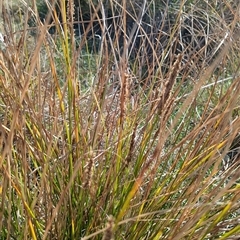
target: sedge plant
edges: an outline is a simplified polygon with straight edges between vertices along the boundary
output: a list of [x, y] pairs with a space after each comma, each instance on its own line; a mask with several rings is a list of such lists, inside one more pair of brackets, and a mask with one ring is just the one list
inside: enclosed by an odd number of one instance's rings
[[[239, 7], [227, 0], [223, 1], [222, 11], [215, 11], [217, 1], [178, 1], [163, 12], [163, 21], [171, 21], [171, 29], [159, 31], [158, 40], [153, 43], [141, 20], [141, 13], [129, 10], [127, 1], [114, 1], [108, 6], [102, 1], [88, 1], [93, 15], [80, 38], [76, 38], [74, 26], [77, 14], [76, 1], [47, 1], [48, 13], [44, 22], [40, 20], [36, 1], [17, 1], [22, 17], [15, 21], [10, 10], [15, 1], [2, 3], [2, 30], [3, 39], [0, 43], [0, 195], [0, 239], [152, 239], [238, 239], [240, 235], [239, 218], [240, 213], [239, 156], [228, 160], [228, 167], [224, 166], [224, 160], [240, 131], [239, 106], [240, 79], [239, 32]], [[204, 27], [194, 28], [193, 39], [205, 39], [205, 44], [195, 51], [186, 45], [180, 52], [173, 51], [183, 41], [177, 36], [183, 25], [186, 17], [201, 25], [197, 13], [204, 19]], [[90, 52], [88, 35], [97, 20], [102, 33], [98, 52]], [[128, 50], [137, 40], [134, 35], [136, 28], [143, 38], [133, 56]], [[114, 37], [108, 31], [107, 7], [112, 10]], [[154, 15], [155, 9], [151, 1], [142, 1], [142, 11], [148, 10]], [[134, 31], [128, 33], [127, 22], [129, 14], [136, 23]], [[145, 54], [146, 41], [152, 55], [147, 59]], [[169, 20], [169, 12], [174, 12], [175, 21]], [[212, 56], [209, 62], [206, 54], [210, 48]], [[160, 53], [155, 42], [164, 46]], [[193, 2], [197, 6], [198, 11], [192, 9]], [[48, 31], [54, 26], [54, 35]], [[123, 35], [122, 47], [119, 39]], [[35, 24], [30, 26], [29, 20]]]

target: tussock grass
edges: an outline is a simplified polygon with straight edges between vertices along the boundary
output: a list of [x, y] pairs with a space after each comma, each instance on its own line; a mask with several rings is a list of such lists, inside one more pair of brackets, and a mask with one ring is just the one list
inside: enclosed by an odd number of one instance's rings
[[[174, 11], [177, 18], [171, 29], [159, 33], [157, 42], [150, 41], [149, 33], [141, 23], [135, 25], [143, 36], [134, 55], [129, 54], [128, 44], [134, 45], [136, 40], [127, 41], [129, 36], [125, 34], [122, 49], [118, 37], [111, 37], [109, 32], [102, 36], [99, 52], [92, 53], [88, 48], [87, 32], [78, 40], [74, 34], [73, 24], [75, 12], [73, 4], [70, 0], [68, 5], [62, 2], [58, 7], [62, 10], [62, 25], [54, 11], [46, 17], [45, 24], [38, 17], [35, 2], [27, 7], [23, 19], [18, 23], [19, 31], [13, 30], [14, 23], [8, 10], [7, 3], [3, 3], [4, 42], [0, 42], [0, 151], [0, 239], [7, 239], [204, 239], [238, 239], [240, 234], [239, 219], [239, 134], [240, 130], [239, 109], [240, 76], [239, 71], [239, 6], [235, 6], [229, 1], [223, 1], [221, 15], [217, 13], [212, 2], [196, 1], [201, 18], [191, 11], [191, 6], [182, 2], [169, 10]], [[204, 37], [205, 45], [191, 49], [193, 42], [187, 43], [177, 37], [185, 16], [197, 21], [193, 37], [198, 41]], [[125, 0], [119, 5], [122, 20], [115, 18], [115, 28], [127, 33], [126, 18], [128, 14]], [[52, 36], [48, 31], [50, 16], [57, 31]], [[102, 31], [106, 31], [106, 16], [101, 20], [95, 14]], [[35, 19], [36, 27], [27, 27], [30, 16]], [[178, 44], [186, 44], [180, 53], [173, 51]], [[103, 11], [104, 5], [91, 3], [93, 8]], [[200, 36], [204, 27], [209, 27], [209, 35]], [[146, 57], [146, 46], [150, 47], [151, 56]], [[164, 44], [161, 53], [155, 43]], [[233, 148], [236, 154], [233, 159], [229, 153]], [[93, 18], [86, 32], [93, 25]], [[146, 10], [150, 3], [145, 2]], [[146, 70], [145, 75], [140, 72]], [[204, 25], [201, 20], [204, 16]]]

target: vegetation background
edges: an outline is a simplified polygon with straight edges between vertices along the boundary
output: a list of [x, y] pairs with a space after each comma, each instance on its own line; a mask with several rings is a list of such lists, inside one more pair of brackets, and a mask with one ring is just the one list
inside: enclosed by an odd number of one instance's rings
[[[49, 1], [16, 1], [1, 1], [0, 83], [0, 239], [148, 239], [152, 240], [163, 239], [240, 239], [239, 167], [240, 97], [240, 61], [239, 2], [230, 0], [216, 1], [195, 0], [187, 1], [103, 1], [58, 1], [55, 5]], [[140, 11], [146, 11], [148, 17], [144, 18]], [[129, 50], [132, 45], [135, 52], [133, 56]], [[132, 27], [128, 29], [128, 18]], [[110, 25], [114, 34], [110, 35]], [[190, 33], [187, 37], [182, 32]], [[97, 34], [95, 26], [101, 35]]]

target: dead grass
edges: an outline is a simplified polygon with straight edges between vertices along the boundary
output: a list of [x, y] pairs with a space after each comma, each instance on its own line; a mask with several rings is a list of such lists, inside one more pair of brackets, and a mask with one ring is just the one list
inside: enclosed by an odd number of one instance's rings
[[[216, 25], [208, 41], [214, 44], [210, 61], [204, 61], [207, 45], [195, 52], [186, 46], [179, 54], [174, 54], [173, 47], [183, 42], [177, 36], [181, 25], [181, 17], [191, 16], [191, 7], [188, 13], [184, 5], [175, 10], [177, 18], [173, 29], [167, 33], [170, 41], [164, 41], [164, 50], [160, 55], [159, 48], [150, 49], [153, 57], [150, 62], [143, 51], [149, 35], [142, 25], [136, 25], [143, 36], [134, 58], [127, 54], [127, 48], [116, 48], [118, 38], [109, 39], [107, 34], [103, 37], [99, 52], [95, 56], [86, 50], [87, 39], [82, 37], [76, 45], [72, 24], [59, 25], [55, 18], [56, 35], [49, 35], [48, 30], [48, 17], [44, 25], [36, 17], [37, 31], [32, 36], [25, 18], [18, 24], [20, 31], [16, 35], [10, 15], [3, 15], [5, 42], [1, 44], [0, 57], [0, 151], [0, 206], [0, 239], [7, 239], [186, 239], [237, 239], [240, 233], [239, 220], [239, 154], [224, 170], [223, 160], [240, 132], [239, 109], [240, 76], [239, 71], [239, 8], [232, 8], [231, 2], [223, 1], [223, 9], [231, 11], [234, 17], [228, 22], [215, 12], [213, 6], [208, 2], [209, 12], [203, 14], [208, 17], [207, 26], [211, 27], [217, 19], [221, 19], [221, 26]], [[124, 20], [116, 23], [116, 30], [127, 32]], [[71, 23], [71, 17], [62, 15], [63, 22]], [[121, 15], [126, 16], [123, 2]], [[67, 7], [63, 3], [60, 8], [65, 12]], [[226, 35], [219, 34], [223, 30], [228, 30]], [[146, 73], [143, 78], [141, 70], [146, 69]], [[199, 37], [202, 27], [194, 36]], [[100, 25], [105, 31], [104, 21]], [[161, 31], [158, 41], [163, 36]], [[169, 68], [163, 68], [167, 63]], [[199, 8], [202, 15], [201, 4]]]

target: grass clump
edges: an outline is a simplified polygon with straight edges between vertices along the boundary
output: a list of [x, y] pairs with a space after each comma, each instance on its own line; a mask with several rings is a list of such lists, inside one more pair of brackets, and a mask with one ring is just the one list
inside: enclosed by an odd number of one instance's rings
[[[205, 239], [237, 239], [240, 234], [239, 219], [239, 103], [240, 80], [239, 69], [239, 6], [235, 6], [229, 1], [225, 1], [220, 15], [215, 12], [215, 2], [193, 1], [199, 9], [207, 4], [209, 10], [204, 14], [212, 21], [204, 21], [204, 27], [211, 29], [211, 34], [205, 36], [203, 46], [196, 46], [202, 38], [201, 29], [197, 28], [203, 21], [197, 21], [197, 26], [190, 28], [199, 31], [191, 32], [191, 41], [185, 42], [178, 36], [182, 26], [181, 18], [188, 16], [199, 18], [191, 14], [191, 4], [187, 5], [180, 1], [175, 10], [176, 20], [171, 28], [158, 34], [167, 34], [167, 38], [156, 39], [165, 47], [161, 51], [156, 46], [155, 38], [150, 41], [148, 32], [140, 22], [136, 26], [143, 35], [133, 58], [126, 43], [129, 38], [126, 22], [126, 2], [112, 2], [121, 9], [122, 22], [113, 22], [125, 35], [118, 34], [123, 40], [123, 46], [117, 46], [119, 37], [110, 35], [102, 11], [102, 19], [98, 19], [102, 33], [99, 51], [94, 54], [87, 50], [88, 40], [84, 35], [76, 40], [73, 21], [76, 12], [72, 1], [58, 5], [62, 13], [60, 24], [53, 8], [43, 24], [39, 19], [35, 2], [27, 7], [17, 31], [13, 30], [15, 25], [9, 11], [8, 3], [3, 3], [3, 24], [0, 58], [0, 134], [1, 139], [0, 172], [0, 239]], [[36, 26], [34, 34], [28, 25], [29, 13], [35, 20]], [[56, 31], [53, 36], [48, 32], [51, 17]], [[212, 30], [213, 19], [217, 19], [222, 23]], [[105, 10], [100, 2], [94, 12]], [[151, 56], [147, 58], [145, 47], [150, 48]], [[147, 69], [145, 76], [139, 73], [140, 69]], [[229, 153], [234, 148], [236, 154], [232, 158]], [[210, 51], [210, 61], [203, 61]], [[222, 30], [227, 31], [226, 35], [219, 35]], [[230, 12], [232, 17], [225, 18]], [[149, 6], [146, 0], [145, 7]]]

